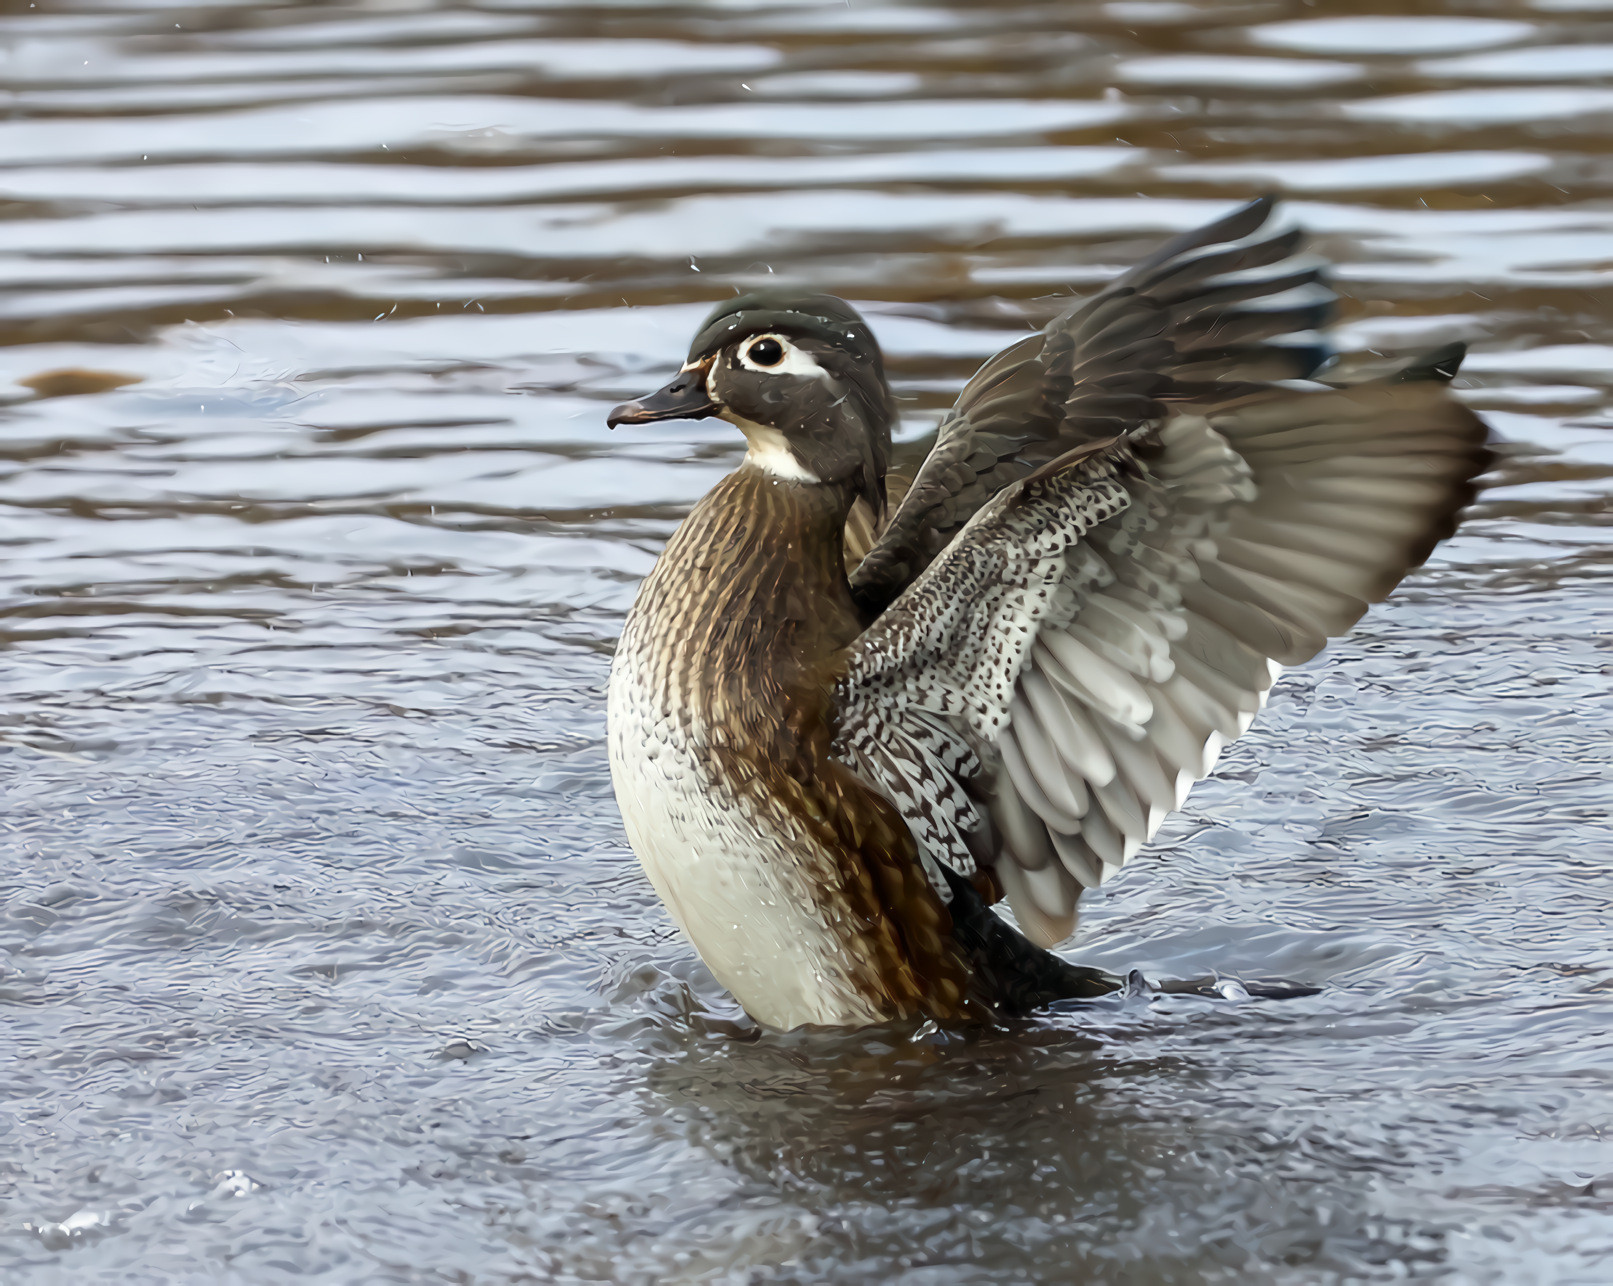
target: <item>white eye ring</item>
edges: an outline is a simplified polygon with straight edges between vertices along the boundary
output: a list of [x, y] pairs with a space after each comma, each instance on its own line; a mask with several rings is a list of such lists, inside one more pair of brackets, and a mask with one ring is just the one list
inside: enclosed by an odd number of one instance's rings
[[[794, 346], [781, 336], [774, 334], [762, 334], [751, 337], [744, 342], [739, 351], [739, 362], [745, 369], [761, 372], [776, 372], [782, 370], [787, 364], [790, 357], [795, 351]], [[777, 344], [780, 355], [779, 360], [764, 365], [753, 357], [754, 350], [767, 343]]]
[[[737, 352], [738, 363], [744, 369], [763, 374], [787, 374], [828, 379], [829, 374], [809, 353], [781, 335], [769, 332], [747, 338]], [[771, 340], [779, 345], [783, 353], [783, 359], [771, 365], [763, 365], [750, 358], [751, 349], [763, 340]]]

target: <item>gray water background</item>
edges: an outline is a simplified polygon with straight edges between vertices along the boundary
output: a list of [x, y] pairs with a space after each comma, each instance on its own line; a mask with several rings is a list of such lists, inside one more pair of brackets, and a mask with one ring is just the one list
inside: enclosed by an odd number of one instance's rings
[[[1613, 461], [1613, 6], [1604, 1], [797, 3], [168, 4], [39, 0], [0, 7], [0, 1276], [5, 1283], [604, 1282], [1607, 1283], [1613, 1280], [1613, 732], [1609, 500]], [[677, 518], [740, 456], [735, 434], [711, 422], [604, 431], [605, 408], [664, 379], [709, 302], [764, 279], [844, 293], [871, 315], [917, 437], [980, 361], [1167, 235], [1270, 188], [1339, 265], [1347, 346], [1476, 345], [1460, 388], [1513, 446], [1471, 522], [1350, 638], [1282, 681], [1268, 710], [1145, 855], [1086, 905], [1075, 958], [1167, 976], [1218, 970], [1313, 979], [1323, 994], [1290, 1004], [1136, 1001], [967, 1038], [758, 1034], [676, 935], [625, 846], [604, 763], [602, 685], [623, 612]], [[71, 367], [139, 381], [75, 396], [36, 397], [17, 381]], [[98, 385], [59, 375], [45, 394]]]

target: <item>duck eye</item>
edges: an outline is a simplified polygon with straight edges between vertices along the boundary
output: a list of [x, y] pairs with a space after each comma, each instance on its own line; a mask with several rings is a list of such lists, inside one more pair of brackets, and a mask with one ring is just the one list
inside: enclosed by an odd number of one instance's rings
[[776, 339], [769, 337], [763, 337], [752, 343], [746, 351], [745, 356], [757, 366], [767, 368], [776, 366], [784, 359], [784, 350], [782, 344]]

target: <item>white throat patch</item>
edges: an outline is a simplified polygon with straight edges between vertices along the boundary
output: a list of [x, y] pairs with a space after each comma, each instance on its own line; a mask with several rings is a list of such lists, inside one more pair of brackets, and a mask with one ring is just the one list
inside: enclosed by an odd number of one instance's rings
[[783, 434], [776, 429], [740, 417], [724, 409], [722, 418], [735, 425], [745, 434], [749, 447], [745, 459], [748, 464], [776, 478], [797, 482], [819, 484], [822, 480], [802, 464], [791, 450]]

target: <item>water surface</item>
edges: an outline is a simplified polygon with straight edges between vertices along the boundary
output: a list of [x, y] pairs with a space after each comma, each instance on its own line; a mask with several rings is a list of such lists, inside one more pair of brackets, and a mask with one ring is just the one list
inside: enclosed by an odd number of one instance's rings
[[[8, 1282], [600, 1282], [1603, 1283], [1613, 1279], [1613, 703], [1609, 703], [1613, 348], [1613, 9], [1591, 1], [882, 3], [260, 4], [18, 1], [0, 7], [0, 793], [0, 1276]], [[625, 846], [604, 763], [602, 682], [633, 589], [682, 513], [740, 456], [735, 434], [711, 422], [604, 431], [606, 408], [663, 380], [710, 301], [766, 280], [840, 292], [871, 315], [917, 437], [981, 360], [1173, 232], [1275, 189], [1339, 266], [1347, 343], [1388, 349], [1473, 341], [1461, 394], [1488, 414], [1510, 451], [1466, 529], [1348, 640], [1283, 680], [1267, 712], [1145, 855], [1087, 905], [1075, 957], [1163, 976], [1217, 970], [1313, 979], [1323, 994], [1285, 1005], [1136, 1000], [971, 1038], [757, 1033], [675, 934]]]

